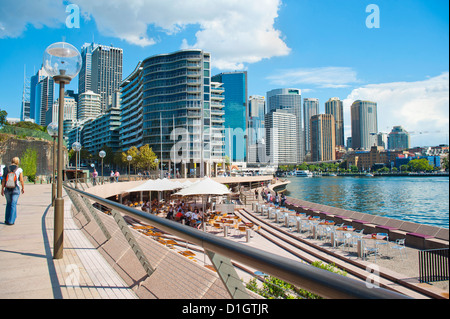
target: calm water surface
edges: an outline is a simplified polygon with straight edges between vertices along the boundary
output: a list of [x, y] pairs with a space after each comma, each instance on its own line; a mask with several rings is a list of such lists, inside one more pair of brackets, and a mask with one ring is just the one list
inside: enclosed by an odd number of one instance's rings
[[358, 177], [324, 176], [311, 178], [301, 177], [287, 177], [292, 182], [287, 186], [288, 196], [308, 201], [335, 207], [409, 221], [442, 227], [449, 228], [449, 177]]

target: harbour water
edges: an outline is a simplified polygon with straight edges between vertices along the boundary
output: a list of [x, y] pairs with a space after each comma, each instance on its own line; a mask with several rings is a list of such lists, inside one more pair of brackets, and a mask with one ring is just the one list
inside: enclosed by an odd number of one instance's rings
[[291, 182], [287, 187], [287, 195], [299, 199], [345, 209], [419, 223], [442, 227], [449, 229], [449, 177], [414, 177], [410, 176], [398, 177], [387, 176], [383, 177], [377, 176], [373, 177], [357, 176], [324, 176], [311, 178], [305, 177], [287, 177]]

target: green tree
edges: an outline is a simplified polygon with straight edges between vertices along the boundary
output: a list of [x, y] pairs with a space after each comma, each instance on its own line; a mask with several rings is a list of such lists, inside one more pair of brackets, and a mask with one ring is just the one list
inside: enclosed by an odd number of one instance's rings
[[6, 123], [7, 125], [7, 120], [6, 120], [8, 113], [4, 110], [0, 110], [0, 127], [3, 127]]
[[408, 167], [411, 171], [415, 172], [424, 171], [432, 171], [434, 166], [430, 165], [428, 160], [424, 158], [421, 159], [414, 159], [412, 160], [408, 163]]
[[22, 154], [21, 164], [23, 171], [23, 175], [28, 177], [28, 181], [34, 182], [36, 177], [37, 167], [37, 151], [34, 149], [28, 149]]
[[155, 161], [157, 158], [156, 154], [153, 152], [152, 147], [151, 149], [147, 143], [146, 145], [144, 145], [139, 148], [139, 152], [137, 155], [137, 164], [136, 164], [138, 168], [148, 170], [148, 171], [157, 169], [158, 165]]

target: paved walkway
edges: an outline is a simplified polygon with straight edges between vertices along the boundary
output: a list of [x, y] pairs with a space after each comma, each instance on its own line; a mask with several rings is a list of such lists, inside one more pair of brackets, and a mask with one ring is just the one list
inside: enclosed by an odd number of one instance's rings
[[25, 194], [20, 195], [18, 206], [18, 215], [15, 225], [11, 226], [4, 224], [4, 214], [6, 202], [4, 197], [0, 197], [0, 299], [92, 299], [137, 298], [133, 291], [126, 286], [124, 282], [86, 238], [74, 223], [69, 212], [70, 200], [65, 196], [64, 247], [64, 258], [57, 260], [53, 260], [53, 209], [50, 205], [51, 191], [51, 185], [43, 185], [25, 184]]

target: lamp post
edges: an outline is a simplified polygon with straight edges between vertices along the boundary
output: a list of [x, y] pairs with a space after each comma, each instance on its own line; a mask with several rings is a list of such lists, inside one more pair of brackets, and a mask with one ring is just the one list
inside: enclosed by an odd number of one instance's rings
[[56, 193], [56, 184], [55, 180], [56, 174], [56, 161], [57, 157], [56, 150], [56, 138], [58, 134], [58, 124], [55, 122], [51, 122], [47, 127], [47, 131], [49, 135], [53, 138], [53, 142], [52, 161], [53, 161], [52, 166], [52, 206], [54, 206], [55, 199]]
[[75, 142], [72, 144], [72, 148], [76, 153], [76, 161], [75, 178], [75, 188], [77, 188], [78, 176], [78, 171], [77, 173], [78, 167], [78, 154], [80, 151], [82, 147], [80, 143], [79, 142]]
[[157, 159], [156, 157], [154, 162], [156, 163], [156, 168], [158, 168], [158, 161], [159, 163], [158, 157]]
[[78, 50], [70, 44], [63, 42], [58, 42], [47, 47], [44, 53], [43, 60], [43, 66], [45, 70], [54, 80], [60, 86], [59, 97], [58, 120], [58, 140], [57, 163], [57, 191], [54, 208], [54, 246], [53, 259], [61, 259], [63, 256], [63, 245], [64, 213], [64, 201], [62, 197], [63, 165], [63, 133], [64, 97], [65, 85], [70, 83], [73, 78], [77, 76], [81, 68], [81, 56]]
[[101, 169], [102, 183], [103, 185], [103, 159], [106, 155], [106, 152], [102, 150], [99, 153], [99, 155], [101, 159]]
[[128, 178], [130, 181], [130, 166], [132, 158], [132, 156], [130, 155], [128, 155], [127, 158], [129, 164], [128, 167], [129, 165], [128, 170]]

